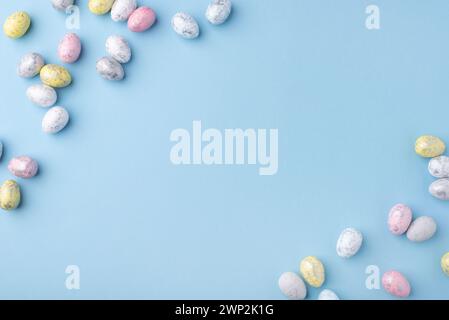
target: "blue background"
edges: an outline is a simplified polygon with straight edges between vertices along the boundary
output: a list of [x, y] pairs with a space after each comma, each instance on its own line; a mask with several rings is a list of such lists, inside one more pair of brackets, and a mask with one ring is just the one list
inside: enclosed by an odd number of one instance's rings
[[[447, 1], [362, 1], [234, 0], [234, 11], [227, 24], [217, 27], [208, 24], [203, 15], [209, 0], [138, 1], [154, 8], [158, 15], [158, 24], [143, 34], [131, 34], [124, 24], [114, 23], [109, 16], [96, 17], [87, 10], [87, 1], [81, 1], [81, 29], [76, 31], [82, 39], [83, 51], [81, 61], [68, 67], [74, 78], [73, 86], [60, 90], [58, 104], [68, 108], [72, 123], [57, 136], [44, 135], [40, 127], [45, 110], [30, 104], [24, 90], [39, 79], [25, 80], [16, 76], [16, 65], [22, 55], [31, 51], [40, 52], [50, 63], [58, 63], [56, 47], [65, 32], [65, 15], [54, 10], [47, 0], [2, 1], [0, 16], [2, 21], [15, 10], [27, 10], [32, 18], [32, 30], [17, 42], [0, 36], [0, 137], [6, 148], [0, 164], [0, 180], [13, 178], [6, 169], [10, 157], [26, 154], [38, 160], [41, 170], [36, 178], [21, 182], [24, 200], [19, 210], [0, 214], [0, 298], [134, 298], [283, 299], [276, 282], [283, 271], [297, 271], [301, 258], [315, 254], [326, 266], [327, 278], [324, 288], [333, 289], [343, 299], [388, 299], [387, 292], [365, 289], [365, 267], [376, 264], [382, 272], [395, 268], [407, 276], [414, 290], [410, 299], [449, 298], [449, 278], [440, 271], [439, 258], [449, 250], [449, 204], [433, 199], [426, 190], [433, 179], [427, 172], [427, 161], [414, 154], [414, 140], [421, 134], [435, 134], [449, 142], [449, 25]], [[193, 120], [201, 120], [204, 128], [279, 128], [279, 173], [274, 176], [258, 176], [258, 166], [173, 166], [169, 160], [171, 130], [178, 128], [191, 128]], [[434, 238], [420, 245], [390, 234], [386, 225], [388, 210], [397, 202], [409, 203], [416, 215], [432, 215], [440, 228]], [[117, 33], [126, 37], [133, 47], [133, 61], [125, 66], [127, 79], [119, 83], [106, 82], [95, 73], [95, 61], [105, 54], [104, 43], [108, 35]], [[335, 254], [335, 243], [341, 230], [349, 225], [360, 229], [366, 237], [362, 251], [351, 260], [343, 260]], [[176, 11], [188, 11], [200, 21], [201, 37], [193, 41], [182, 40], [170, 29], [170, 19]], [[365, 29], [365, 8], [369, 3], [380, 6], [381, 29], [372, 31]], [[65, 289], [65, 267], [73, 264], [81, 267], [81, 290]], [[309, 298], [315, 299], [320, 290], [310, 289]]]

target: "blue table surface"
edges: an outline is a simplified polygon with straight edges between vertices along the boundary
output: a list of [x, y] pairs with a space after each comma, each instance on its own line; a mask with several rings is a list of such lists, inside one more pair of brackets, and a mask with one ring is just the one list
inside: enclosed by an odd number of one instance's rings
[[[26, 80], [16, 76], [16, 65], [23, 54], [32, 51], [41, 53], [49, 63], [58, 63], [56, 46], [66, 31], [64, 14], [53, 10], [48, 0], [2, 1], [0, 12], [1, 22], [15, 10], [26, 10], [32, 18], [32, 27], [25, 37], [15, 41], [0, 35], [0, 135], [5, 151], [0, 163], [0, 180], [12, 179], [6, 165], [11, 157], [26, 154], [38, 160], [41, 172], [35, 179], [19, 180], [23, 190], [23, 203], [17, 211], [0, 214], [0, 298], [49, 299], [284, 299], [276, 282], [283, 271], [298, 271], [300, 259], [311, 254], [319, 257], [327, 267], [325, 287], [333, 290], [343, 299], [391, 299], [385, 291], [365, 287], [367, 266], [377, 265], [381, 273], [394, 268], [406, 275], [412, 286], [411, 299], [449, 299], [449, 278], [440, 270], [440, 257], [449, 250], [449, 203], [432, 198], [426, 190], [433, 179], [427, 171], [427, 161], [414, 153], [414, 139], [423, 134], [434, 134], [449, 142], [449, 18], [449, 2], [444, 0], [420, 1], [353, 0], [345, 1], [287, 1], [234, 0], [234, 11], [229, 21], [220, 27], [209, 25], [203, 15], [209, 0], [138, 1], [152, 7], [158, 13], [158, 24], [143, 34], [132, 34], [124, 24], [114, 23], [108, 15], [99, 17], [88, 12], [86, 1], [78, 1], [81, 10], [79, 35], [84, 46], [80, 62], [67, 66], [75, 80], [70, 87], [60, 90], [58, 104], [67, 107], [72, 118], [69, 127], [52, 137], [41, 132], [41, 119], [46, 111], [29, 103], [24, 90], [39, 79]], [[201, 120], [204, 128], [275, 128], [279, 130], [279, 172], [272, 176], [259, 176], [256, 166], [174, 166], [169, 160], [171, 131], [177, 128], [191, 128], [193, 120]], [[438, 232], [432, 240], [417, 244], [389, 233], [386, 223], [389, 208], [400, 201], [413, 207], [415, 216], [430, 215], [438, 222]], [[101, 79], [95, 71], [95, 61], [105, 54], [104, 41], [110, 34], [121, 34], [129, 40], [134, 54], [132, 62], [126, 65], [127, 80], [113, 83]], [[361, 230], [366, 238], [359, 255], [345, 261], [335, 254], [335, 243], [341, 230], [350, 225]], [[176, 11], [187, 11], [198, 19], [202, 35], [192, 42], [175, 35], [169, 21]], [[381, 30], [367, 30], [365, 9], [370, 4], [379, 5]], [[65, 285], [67, 265], [80, 266], [80, 290], [68, 290]], [[320, 291], [309, 287], [309, 298], [315, 299]]]

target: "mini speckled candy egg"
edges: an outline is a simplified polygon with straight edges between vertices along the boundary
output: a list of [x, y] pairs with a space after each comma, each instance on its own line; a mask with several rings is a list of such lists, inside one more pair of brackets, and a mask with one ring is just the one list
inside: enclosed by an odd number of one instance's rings
[[136, 9], [137, 7], [137, 1], [135, 0], [116, 0], [113, 5], [111, 11], [111, 17], [113, 21], [117, 22], [122, 21], [126, 21]]
[[88, 5], [89, 9], [93, 14], [98, 15], [102, 15], [108, 13], [111, 9], [113, 5], [114, 1], [115, 0], [89, 0]]
[[182, 12], [175, 14], [172, 19], [171, 24], [173, 29], [176, 33], [184, 38], [189, 39], [193, 39], [199, 37], [199, 25], [193, 17], [186, 13]]
[[4, 34], [10, 38], [15, 39], [22, 37], [27, 32], [29, 28], [31, 23], [31, 19], [27, 13], [23, 11], [19, 11], [14, 13], [7, 18], [3, 26]]
[[318, 297], [318, 300], [340, 300], [337, 294], [331, 290], [327, 289], [325, 289], [321, 291]]
[[130, 47], [128, 43], [123, 37], [115, 35], [108, 37], [106, 41], [106, 50], [109, 55], [120, 63], [126, 63], [130, 61], [131, 57], [131, 51]]
[[53, 106], [57, 100], [57, 94], [55, 90], [51, 87], [43, 84], [37, 84], [31, 86], [27, 89], [26, 94], [30, 101], [35, 104], [41, 107], [45, 108]]
[[53, 7], [58, 10], [62, 11], [66, 11], [67, 9], [68, 8], [74, 4], [74, 0], [51, 0], [52, 4]]
[[37, 174], [38, 170], [38, 163], [33, 159], [27, 156], [19, 156], [21, 157], [16, 157], [10, 160], [10, 161], [8, 165], [8, 169], [11, 173], [17, 177], [23, 178], [26, 179], [34, 177]]
[[338, 256], [345, 258], [349, 258], [355, 255], [359, 250], [362, 244], [363, 240], [363, 236], [361, 232], [353, 228], [345, 228], [341, 233], [337, 241], [336, 249]]
[[435, 177], [438, 178], [445, 178], [449, 177], [449, 157], [445, 156], [437, 156], [439, 157], [432, 158], [429, 162], [428, 169], [430, 174]]
[[21, 199], [20, 187], [19, 186], [14, 180], [8, 180], [4, 182], [0, 188], [0, 207], [4, 210], [11, 210], [15, 209], [19, 206]]
[[45, 64], [43, 57], [37, 53], [28, 53], [23, 56], [20, 61], [17, 67], [17, 73], [20, 77], [27, 78], [31, 78], [37, 75]]
[[448, 252], [442, 256], [441, 261], [441, 267], [444, 273], [449, 276], [449, 252]]
[[388, 225], [390, 232], [396, 235], [401, 235], [405, 233], [409, 227], [412, 220], [412, 210], [407, 206], [403, 204], [397, 204], [392, 207], [389, 213], [388, 220]]
[[148, 29], [155, 23], [156, 19], [156, 15], [154, 11], [150, 8], [148, 7], [140, 7], [134, 11], [130, 16], [128, 20], [128, 29], [134, 32], [142, 32]]
[[385, 272], [382, 278], [382, 284], [385, 290], [389, 293], [395, 296], [400, 297], [407, 297], [410, 295], [411, 289], [410, 285], [408, 281], [400, 272], [394, 270], [390, 270], [392, 271]]
[[47, 85], [56, 88], [62, 88], [67, 86], [71, 84], [72, 80], [71, 76], [67, 69], [61, 66], [53, 64], [48, 64], [43, 67], [40, 72], [40, 77], [42, 82]]
[[449, 200], [449, 179], [447, 178], [443, 178], [435, 181], [429, 186], [429, 193], [433, 196], [441, 200]]
[[208, 6], [205, 15], [208, 21], [213, 24], [218, 25], [224, 23], [228, 18], [231, 12], [232, 6], [232, 4], [230, 0], [213, 0]]
[[122, 65], [114, 59], [110, 57], [104, 57], [97, 61], [96, 68], [97, 72], [105, 79], [107, 80], [118, 81], [123, 79], [125, 74]]
[[407, 237], [410, 241], [417, 242], [422, 242], [432, 238], [435, 233], [437, 229], [437, 225], [435, 221], [432, 217], [427, 216], [423, 216], [418, 218], [413, 221], [408, 229], [407, 233]]
[[65, 63], [74, 63], [79, 59], [81, 51], [81, 42], [79, 37], [74, 33], [67, 33], [60, 42], [58, 48], [58, 56], [61, 61]]
[[419, 155], [423, 157], [431, 158], [439, 156], [444, 153], [445, 149], [445, 145], [443, 141], [437, 137], [428, 135], [425, 135], [418, 138], [415, 143], [415, 152]]
[[42, 121], [42, 129], [44, 133], [54, 134], [60, 132], [66, 126], [69, 121], [69, 115], [66, 109], [60, 106], [56, 106], [47, 111]]
[[323, 284], [325, 280], [325, 274], [324, 267], [320, 260], [313, 256], [308, 256], [301, 261], [300, 266], [300, 272], [306, 282], [310, 285], [317, 288]]
[[283, 294], [292, 300], [302, 300], [306, 297], [307, 293], [307, 289], [303, 280], [296, 274], [292, 272], [284, 272], [280, 277], [278, 281], [279, 288]]

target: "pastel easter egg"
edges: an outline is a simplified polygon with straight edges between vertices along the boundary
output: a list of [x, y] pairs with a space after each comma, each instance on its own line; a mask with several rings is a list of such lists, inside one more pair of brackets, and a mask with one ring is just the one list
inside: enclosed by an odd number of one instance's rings
[[154, 11], [150, 8], [148, 7], [140, 7], [134, 11], [130, 16], [128, 20], [128, 29], [134, 32], [142, 32], [148, 29], [155, 23], [156, 19], [156, 15]]
[[385, 290], [392, 295], [399, 297], [407, 297], [410, 295], [411, 289], [410, 285], [408, 281], [400, 272], [394, 270], [390, 270], [392, 271], [385, 272], [382, 278], [382, 284]]
[[306, 282], [310, 285], [317, 288], [323, 284], [325, 280], [325, 272], [324, 267], [320, 260], [313, 256], [309, 256], [305, 258], [300, 262], [300, 272]]
[[89, 0], [88, 5], [89, 9], [93, 14], [98, 15], [102, 15], [108, 13], [111, 9], [113, 5], [114, 1], [115, 0]]
[[444, 153], [445, 149], [445, 144], [440, 138], [433, 136], [425, 135], [418, 138], [415, 143], [415, 152], [419, 155], [423, 157], [431, 158], [439, 156]]
[[412, 220], [412, 210], [407, 206], [403, 204], [397, 204], [392, 207], [389, 213], [388, 220], [388, 225], [390, 232], [396, 235], [401, 235], [405, 233], [409, 227]]
[[19, 205], [21, 200], [21, 194], [19, 185], [13, 180], [8, 180], [4, 182], [0, 188], [0, 206], [3, 210], [7, 210], [7, 211], [16, 209]]
[[429, 186], [429, 193], [433, 196], [441, 200], [449, 200], [449, 179], [447, 178], [443, 178], [435, 181]]
[[439, 156], [434, 158], [433, 158], [429, 161], [428, 168], [429, 173], [433, 176], [437, 178], [445, 178], [449, 177], [449, 157], [445, 156]]
[[52, 6], [56, 9], [61, 11], [65, 11], [74, 4], [74, 0], [51, 0], [52, 4]]
[[363, 236], [361, 232], [353, 228], [345, 228], [341, 233], [337, 241], [336, 249], [338, 256], [345, 258], [349, 258], [355, 255], [359, 250], [362, 244], [363, 240]]
[[189, 39], [193, 39], [199, 37], [199, 26], [195, 19], [189, 14], [183, 12], [179, 12], [174, 15], [171, 21], [172, 28], [177, 34], [184, 38]]
[[43, 83], [49, 86], [56, 88], [62, 88], [67, 86], [71, 84], [72, 80], [71, 76], [67, 69], [61, 66], [53, 64], [47, 64], [41, 69], [40, 74], [40, 78]]
[[38, 163], [33, 159], [27, 156], [19, 156], [21, 157], [16, 157], [10, 160], [10, 161], [8, 165], [8, 169], [11, 173], [17, 177], [28, 179], [33, 177], [37, 174], [38, 170]]
[[413, 221], [408, 229], [407, 233], [407, 237], [410, 241], [417, 242], [422, 242], [427, 240], [433, 237], [437, 229], [437, 225], [435, 221], [432, 217], [426, 216], [421, 216]]
[[325, 289], [321, 291], [318, 297], [318, 300], [340, 300], [337, 294], [331, 290], [327, 289]]
[[58, 48], [58, 56], [61, 61], [65, 63], [74, 63], [79, 59], [81, 51], [81, 42], [79, 37], [74, 33], [67, 33], [60, 42]]
[[449, 276], [449, 252], [448, 252], [442, 256], [441, 261], [441, 267], [444, 273]]
[[44, 59], [40, 54], [36, 53], [28, 53], [23, 56], [20, 61], [17, 67], [17, 73], [20, 77], [27, 78], [31, 78], [37, 75], [45, 64]]
[[137, 7], [137, 1], [135, 0], [116, 0], [113, 5], [111, 11], [111, 17], [113, 21], [118, 22], [122, 21], [126, 21], [136, 9]]
[[213, 0], [208, 6], [205, 15], [208, 21], [214, 25], [218, 25], [224, 23], [228, 18], [231, 12], [232, 6], [232, 4], [230, 0]]
[[97, 61], [96, 68], [97, 72], [105, 79], [107, 80], [118, 81], [123, 79], [125, 75], [124, 70], [121, 64], [114, 59], [110, 57], [104, 57]]
[[66, 109], [60, 106], [56, 106], [48, 110], [44, 117], [42, 121], [42, 129], [44, 133], [54, 134], [59, 132], [66, 127], [69, 121], [69, 115]]
[[33, 103], [41, 107], [45, 108], [53, 106], [57, 100], [57, 94], [55, 90], [51, 87], [43, 84], [37, 84], [31, 86], [27, 89], [26, 94], [29, 100]]
[[281, 291], [285, 296], [292, 300], [302, 300], [306, 297], [307, 293], [307, 289], [304, 282], [296, 273], [290, 272], [285, 272], [279, 277], [278, 284]]
[[130, 47], [128, 43], [123, 37], [115, 35], [108, 37], [106, 41], [106, 50], [109, 55], [120, 63], [124, 64], [125, 63], [129, 62], [131, 58], [131, 51]]
[[18, 11], [9, 16], [6, 20], [3, 26], [4, 34], [10, 38], [15, 39], [22, 37], [28, 30], [31, 24], [31, 20], [29, 16], [26, 12], [22, 11]]

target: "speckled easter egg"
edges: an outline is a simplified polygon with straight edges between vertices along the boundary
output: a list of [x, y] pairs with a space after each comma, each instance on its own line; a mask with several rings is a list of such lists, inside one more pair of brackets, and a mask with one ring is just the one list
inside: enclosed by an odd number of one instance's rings
[[439, 156], [444, 153], [445, 149], [445, 144], [440, 138], [433, 136], [425, 135], [418, 138], [415, 143], [415, 152], [419, 155], [423, 157], [431, 158]]
[[300, 262], [300, 272], [306, 282], [310, 285], [317, 288], [323, 284], [325, 280], [325, 272], [324, 267], [320, 260], [313, 256], [309, 256], [305, 258]]
[[28, 30], [31, 24], [31, 20], [29, 16], [26, 12], [22, 11], [18, 11], [9, 16], [6, 20], [3, 26], [4, 34], [10, 38], [15, 39], [22, 37]]
[[23, 178], [26, 179], [34, 177], [37, 174], [38, 170], [38, 163], [33, 159], [27, 156], [19, 156], [21, 157], [16, 157], [10, 160], [10, 161], [8, 165], [8, 169], [11, 173], [17, 177]]
[[111, 11], [111, 16], [112, 20], [117, 22], [122, 21], [126, 21], [136, 9], [137, 7], [137, 1], [135, 0], [116, 0], [113, 5]]
[[51, 87], [43, 84], [37, 84], [31, 86], [27, 89], [26, 94], [29, 100], [33, 103], [41, 107], [45, 108], [53, 106], [57, 100], [57, 94], [55, 90]]
[[107, 80], [118, 81], [123, 79], [125, 75], [124, 70], [121, 64], [114, 59], [110, 57], [104, 57], [97, 61], [96, 68], [97, 72], [105, 79]]
[[61, 61], [65, 63], [74, 63], [79, 59], [81, 51], [81, 42], [79, 37], [74, 33], [67, 33], [60, 42], [58, 48], [58, 56]]
[[108, 13], [111, 9], [113, 5], [114, 1], [115, 0], [89, 0], [88, 5], [89, 9], [93, 14], [98, 15], [102, 15]]
[[296, 273], [290, 272], [284, 272], [280, 277], [278, 281], [279, 288], [283, 294], [292, 300], [302, 300], [306, 297], [307, 293], [307, 289], [304, 282]]
[[337, 294], [331, 290], [327, 289], [325, 289], [321, 291], [318, 297], [318, 300], [340, 300]]
[[148, 29], [155, 23], [156, 19], [156, 15], [154, 11], [150, 8], [148, 7], [140, 7], [134, 11], [130, 16], [128, 20], [128, 29], [134, 32], [142, 32]]
[[441, 261], [441, 267], [444, 273], [449, 276], [449, 252], [448, 252], [442, 256]]
[[435, 181], [429, 186], [429, 193], [433, 196], [441, 200], [449, 200], [449, 179], [447, 178], [443, 178]]
[[128, 43], [123, 37], [115, 35], [108, 37], [106, 41], [106, 50], [109, 55], [120, 63], [124, 64], [125, 63], [129, 62], [131, 58], [131, 51], [130, 47]]
[[399, 297], [407, 297], [410, 295], [411, 289], [410, 285], [408, 281], [399, 271], [392, 270], [385, 273], [382, 277], [382, 284], [385, 290], [392, 295]]
[[449, 177], [449, 157], [445, 156], [437, 156], [439, 157], [432, 158], [429, 162], [428, 167], [429, 173], [433, 176], [437, 178], [445, 178]]
[[4, 210], [12, 210], [16, 209], [19, 205], [21, 200], [21, 194], [19, 185], [13, 180], [8, 180], [4, 182], [0, 188], [0, 207]]
[[42, 121], [42, 129], [44, 133], [54, 134], [59, 132], [64, 129], [69, 121], [69, 115], [66, 109], [60, 106], [56, 106], [48, 110], [44, 117]]
[[410, 241], [417, 242], [422, 242], [427, 240], [433, 237], [437, 229], [437, 225], [435, 221], [432, 217], [426, 216], [421, 216], [413, 221], [408, 229], [407, 233], [407, 237]]
[[62, 88], [67, 86], [71, 84], [72, 80], [71, 76], [67, 69], [61, 66], [53, 64], [47, 64], [41, 69], [40, 74], [41, 81], [45, 84], [52, 87], [57, 88]]
[[362, 244], [363, 240], [363, 236], [361, 232], [353, 228], [345, 228], [341, 233], [337, 241], [336, 249], [338, 256], [345, 258], [349, 258], [355, 255], [359, 250]]
[[390, 232], [396, 235], [401, 235], [405, 233], [409, 227], [412, 220], [412, 210], [407, 206], [403, 204], [397, 204], [391, 208], [389, 213], [388, 220], [388, 225]]
[[20, 61], [17, 67], [17, 73], [20, 77], [27, 78], [31, 78], [37, 75], [45, 64], [44, 59], [40, 54], [36, 53], [28, 53], [23, 56]]
[[66, 11], [70, 6], [74, 5], [74, 0], [51, 0], [52, 4], [53, 7], [58, 10], [62, 11]]
[[193, 39], [199, 37], [199, 26], [195, 19], [189, 14], [183, 12], [179, 12], [174, 15], [171, 21], [172, 28], [176, 33], [184, 38], [189, 39]]
[[213, 0], [208, 6], [205, 15], [208, 21], [213, 24], [218, 25], [224, 23], [228, 18], [231, 12], [232, 6], [232, 4], [230, 0]]

